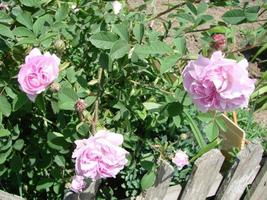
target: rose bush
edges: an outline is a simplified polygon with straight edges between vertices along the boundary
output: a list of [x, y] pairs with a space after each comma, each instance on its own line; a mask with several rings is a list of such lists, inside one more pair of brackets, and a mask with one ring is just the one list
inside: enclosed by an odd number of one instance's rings
[[[157, 6], [146, 2], [145, 6], [129, 7], [129, 1], [113, 3], [109, 1], [60, 1], [6, 0], [0, 7], [0, 172], [0, 189], [16, 194], [28, 199], [61, 199], [70, 192], [80, 193], [87, 188], [92, 180], [101, 178], [101, 183], [97, 195], [97, 199], [123, 199], [137, 196], [154, 184], [160, 159], [166, 159], [175, 169], [172, 184], [185, 183], [191, 171], [194, 157], [208, 148], [207, 144], [218, 145], [218, 131], [224, 127], [218, 117], [221, 114], [200, 113], [192, 101], [205, 110], [228, 110], [247, 105], [249, 95], [254, 86], [248, 86], [248, 82], [255, 83], [247, 77], [246, 62], [238, 62], [243, 59], [242, 49], [254, 46], [260, 47], [266, 42], [266, 26], [261, 26], [252, 33], [241, 31], [245, 39], [241, 45], [236, 44], [236, 27], [230, 24], [256, 22], [265, 9], [266, 3], [255, 5], [246, 4], [226, 12], [218, 21], [205, 11], [218, 3], [236, 6], [237, 1], [213, 1], [209, 3], [182, 3], [178, 9], [172, 9], [172, 13], [166, 12], [159, 14]], [[215, 53], [213, 57], [215, 34], [223, 34], [227, 43], [222, 54]], [[200, 48], [191, 49], [188, 43], [192, 33], [200, 33]], [[250, 119], [248, 111], [244, 109], [245, 116]], [[151, 14], [145, 8], [152, 6]], [[250, 135], [252, 140], [256, 135], [253, 131]], [[207, 29], [201, 28], [203, 24], [207, 25]], [[234, 17], [236, 11], [239, 17]], [[199, 54], [204, 56], [197, 59]], [[181, 152], [175, 156], [176, 151]]]

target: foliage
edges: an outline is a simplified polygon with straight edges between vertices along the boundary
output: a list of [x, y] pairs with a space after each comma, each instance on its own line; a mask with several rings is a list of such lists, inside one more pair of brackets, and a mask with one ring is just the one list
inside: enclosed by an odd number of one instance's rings
[[[210, 5], [205, 3], [195, 4], [188, 2], [169, 16], [163, 23], [164, 31], [157, 31], [150, 25], [152, 16], [147, 16], [145, 10], [129, 12], [126, 7], [116, 16], [112, 11], [111, 2], [82, 0], [78, 1], [30, 0], [6, 0], [10, 10], [0, 10], [0, 132], [0, 177], [1, 189], [18, 194], [29, 199], [61, 199], [74, 174], [74, 164], [71, 158], [75, 139], [88, 138], [95, 125], [99, 128], [104, 127], [124, 135], [124, 147], [130, 152], [128, 165], [115, 179], [104, 179], [99, 191], [98, 199], [123, 198], [136, 195], [153, 184], [159, 159], [170, 159], [176, 149], [184, 149], [192, 159], [199, 151], [207, 148], [206, 143], [215, 142], [208, 148], [215, 148], [219, 129], [224, 129], [223, 125], [216, 117], [198, 113], [182, 86], [181, 72], [189, 59], [197, 57], [188, 51], [185, 35], [198, 29], [200, 25], [210, 22], [210, 28], [202, 33], [203, 48], [201, 53], [206, 54], [212, 51], [211, 35], [215, 33], [225, 33], [229, 43], [227, 51], [230, 57], [239, 58], [231, 49], [235, 39], [233, 24], [256, 21], [259, 13], [266, 8], [266, 4], [256, 8], [247, 6], [238, 11], [234, 10], [226, 12], [221, 22], [215, 21], [211, 15], [205, 14]], [[61, 71], [57, 81], [60, 87], [59, 91], [48, 89], [38, 96], [35, 103], [30, 102], [24, 93], [19, 89], [16, 75], [27, 54], [34, 46], [46, 51], [53, 52], [61, 57]], [[191, 167], [175, 172], [173, 183], [184, 182], [190, 173]], [[80, 116], [75, 109], [75, 104], [78, 99], [84, 99], [87, 105], [86, 111]], [[179, 22], [179, 28], [173, 27], [171, 22], [176, 18]], [[258, 31], [266, 33], [266, 25]], [[167, 43], [165, 39], [171, 36], [171, 42]]]

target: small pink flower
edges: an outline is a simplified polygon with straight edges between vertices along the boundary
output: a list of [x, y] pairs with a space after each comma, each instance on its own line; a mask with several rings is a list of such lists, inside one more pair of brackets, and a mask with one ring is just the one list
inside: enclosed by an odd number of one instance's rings
[[127, 162], [126, 155], [129, 153], [124, 149], [119, 146], [123, 143], [123, 136], [119, 134], [114, 133], [107, 130], [100, 130], [93, 136], [87, 139], [79, 140], [75, 141], [76, 147], [71, 158], [75, 158], [75, 166], [76, 174], [94, 180], [102, 178], [110, 177], [114, 177], [118, 174], [120, 170], [122, 170]]
[[42, 92], [58, 77], [60, 60], [56, 55], [52, 55], [48, 52], [46, 52], [43, 56], [41, 53], [39, 49], [35, 48], [33, 49], [32, 49], [30, 53], [25, 59], [25, 63], [21, 65], [21, 67], [18, 76], [18, 81], [20, 85], [21, 90], [25, 92], [31, 101], [35, 101], [36, 96]]
[[176, 156], [172, 158], [172, 162], [177, 166], [180, 171], [184, 166], [189, 164], [188, 157], [188, 155], [184, 152], [180, 150], [178, 150], [175, 155]]
[[205, 112], [209, 110], [227, 111], [231, 111], [240, 108], [247, 107], [249, 102], [249, 98], [255, 87], [255, 80], [249, 78], [248, 71], [247, 72], [248, 63], [246, 59], [244, 59], [238, 62], [234, 60], [224, 58], [224, 57], [221, 51], [218, 51], [213, 53], [210, 59], [204, 57], [200, 55], [198, 59], [194, 61], [190, 61], [184, 70], [182, 74], [184, 82], [183, 82], [185, 90], [188, 92], [196, 106], [202, 111]]
[[212, 37], [214, 41], [214, 48], [217, 50], [221, 50], [225, 48], [226, 46], [227, 41], [225, 35], [223, 34], [214, 34]]
[[78, 175], [74, 176], [74, 177], [71, 184], [71, 190], [72, 190], [77, 193], [82, 192], [83, 190], [86, 186], [86, 182], [84, 181], [84, 177], [80, 176], [76, 176]]

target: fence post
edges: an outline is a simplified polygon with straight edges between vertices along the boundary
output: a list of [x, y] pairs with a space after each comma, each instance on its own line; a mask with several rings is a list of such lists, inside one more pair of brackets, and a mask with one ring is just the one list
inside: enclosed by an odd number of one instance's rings
[[211, 188], [219, 174], [222, 165], [224, 160], [224, 156], [222, 154], [218, 149], [213, 149], [206, 153], [196, 160], [192, 173], [188, 181], [181, 197], [181, 200], [205, 200], [209, 193]]
[[251, 189], [250, 189], [245, 198], [245, 199], [256, 200], [260, 200], [265, 197], [266, 199], [267, 197], [267, 161], [266, 159], [261, 169], [252, 185]]
[[223, 181], [222, 185], [221, 186], [218, 191], [215, 199], [218, 200], [236, 200], [240, 199], [247, 186], [247, 185], [251, 184], [255, 177], [260, 167], [260, 162], [262, 158], [263, 149], [260, 144], [250, 142], [246, 147], [240, 151], [237, 157], [236, 161]]

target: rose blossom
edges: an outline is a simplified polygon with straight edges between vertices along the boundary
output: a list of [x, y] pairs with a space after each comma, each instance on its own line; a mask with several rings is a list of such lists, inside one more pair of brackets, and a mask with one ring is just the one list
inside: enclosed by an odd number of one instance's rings
[[119, 13], [122, 8], [122, 3], [121, 3], [118, 1], [113, 1], [112, 3], [114, 15], [115, 13], [116, 15], [119, 14]]
[[25, 92], [31, 101], [35, 101], [36, 96], [45, 90], [48, 86], [50, 84], [58, 77], [60, 60], [55, 54], [51, 55], [48, 51], [43, 56], [38, 48], [33, 48], [35, 49], [32, 49], [28, 56], [26, 56], [24, 65], [22, 63], [18, 76], [18, 81], [20, 85], [21, 90]]
[[204, 57], [200, 55], [198, 59], [194, 61], [190, 61], [184, 70], [182, 74], [184, 82], [184, 87], [191, 97], [193, 101], [196, 105], [201, 111], [205, 112], [209, 110], [228, 111], [248, 106], [249, 98], [255, 87], [254, 84], [255, 80], [249, 78], [247, 69], [248, 63], [246, 59], [244, 59], [238, 62], [234, 60], [224, 58], [224, 57], [221, 51], [218, 51], [213, 53], [210, 59]]
[[188, 155], [184, 152], [180, 150], [178, 150], [175, 155], [172, 159], [172, 162], [177, 166], [180, 171], [184, 166], [189, 164], [188, 157]]
[[128, 153], [127, 151], [119, 146], [123, 143], [123, 136], [119, 134], [114, 133], [107, 130], [99, 130], [95, 135], [88, 138], [89, 139], [84, 139], [75, 141], [76, 147], [71, 158], [75, 158], [75, 166], [76, 174], [94, 180], [102, 178], [110, 177], [114, 177], [118, 174], [120, 170], [122, 170], [127, 162], [126, 156]]
[[77, 193], [81, 192], [86, 186], [86, 184], [84, 180], [84, 177], [80, 176], [76, 176], [78, 175], [74, 176], [74, 177], [71, 184], [71, 190], [72, 190]]

